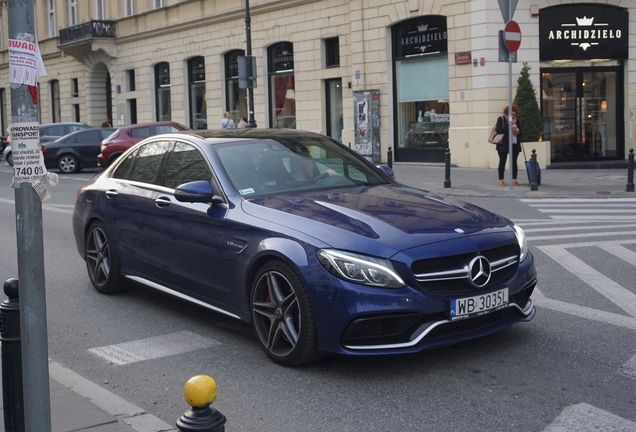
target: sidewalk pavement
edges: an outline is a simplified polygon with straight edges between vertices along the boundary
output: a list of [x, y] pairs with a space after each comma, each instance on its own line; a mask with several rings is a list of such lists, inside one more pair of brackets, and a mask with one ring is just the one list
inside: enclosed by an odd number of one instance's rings
[[628, 169], [542, 169], [541, 174], [541, 183], [536, 191], [531, 191], [526, 171], [519, 169], [517, 178], [520, 186], [511, 187], [509, 179], [510, 172], [506, 169], [504, 181], [508, 186], [499, 186], [498, 174], [496, 169], [484, 169], [451, 167], [450, 173], [451, 187], [445, 189], [445, 164], [422, 164], [394, 163], [393, 168], [396, 180], [401, 183], [429, 191], [444, 196], [465, 196], [534, 198], [545, 197], [636, 197], [636, 193], [626, 191]]
[[[51, 432], [71, 432], [75, 431], [92, 432], [171, 432], [177, 431], [175, 424], [168, 424], [151, 414], [125, 400], [57, 363], [50, 360], [49, 365], [51, 408]], [[4, 406], [0, 399], [0, 414], [4, 417]], [[5, 432], [4, 425], [4, 419], [0, 424], [0, 432]], [[184, 412], [187, 407], [184, 400]], [[176, 393], [175, 397], [182, 396]]]
[[[451, 188], [444, 188], [445, 168], [443, 164], [419, 164], [395, 163], [393, 167], [396, 179], [403, 184], [427, 190], [440, 195], [455, 196], [516, 197], [636, 197], [636, 192], [626, 192], [627, 169], [580, 169], [542, 170], [542, 181], [538, 191], [531, 191], [525, 169], [518, 172], [519, 187], [499, 186], [496, 169], [451, 168]], [[90, 432], [145, 432], [176, 431], [174, 423], [168, 424], [151, 414], [55, 362], [50, 362], [51, 418], [53, 432], [85, 431]], [[505, 180], [508, 185], [509, 172], [506, 171]], [[2, 421], [0, 432], [5, 432]]]

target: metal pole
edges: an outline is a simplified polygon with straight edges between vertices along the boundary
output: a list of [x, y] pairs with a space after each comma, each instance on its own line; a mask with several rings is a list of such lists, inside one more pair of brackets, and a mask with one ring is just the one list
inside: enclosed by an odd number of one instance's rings
[[445, 175], [444, 188], [450, 188], [451, 186], [451, 156], [450, 149], [447, 149], [445, 153]]
[[[537, 167], [537, 160], [536, 149], [532, 149], [531, 162], [531, 191], [538, 191], [538, 180], [537, 176], [538, 172]], [[525, 154], [524, 152], [524, 156], [525, 158]]]
[[[51, 432], [51, 421], [46, 312], [42, 216], [42, 206], [41, 199], [29, 183], [15, 183], [15, 203], [17, 243], [18, 278], [20, 282], [20, 324], [22, 335], [22, 354], [24, 399], [25, 413], [25, 427], [27, 431]], [[8, 7], [9, 39], [28, 38], [35, 42], [35, 24], [33, 0], [9, 0]], [[20, 123], [38, 122], [38, 108], [31, 96], [27, 85], [11, 84], [11, 119], [14, 126]]]
[[24, 405], [20, 329], [20, 318], [19, 303], [18, 280], [13, 278], [7, 280], [4, 284], [4, 291], [8, 298], [0, 306], [0, 336], [2, 355], [2, 387], [4, 419], [4, 431], [25, 432], [24, 419]]
[[626, 191], [629, 192], [634, 192], [634, 150], [633, 148], [629, 150], [628, 163], [628, 179], [626, 185]]
[[393, 163], [393, 154], [392, 147], [389, 147], [387, 153], [387, 163], [388, 167], [392, 169]]
[[[509, 178], [510, 190], [514, 189], [513, 188], [513, 151], [512, 136], [513, 138], [512, 129], [512, 54], [508, 49], [509, 71], [509, 109], [508, 113], [509, 133], [508, 135], [509, 139], [509, 163], [510, 167]], [[510, 0], [508, 2], [508, 10], [509, 12], [508, 21], [512, 21], [512, 4]]]
[[247, 89], [248, 95], [248, 128], [253, 128], [257, 127], [254, 116], [254, 108], [253, 81], [254, 72], [252, 69], [252, 54], [251, 31], [251, 22], [249, 0], [245, 0], [245, 16], [246, 38], [246, 53], [248, 69], [251, 72], [249, 77], [250, 83]]

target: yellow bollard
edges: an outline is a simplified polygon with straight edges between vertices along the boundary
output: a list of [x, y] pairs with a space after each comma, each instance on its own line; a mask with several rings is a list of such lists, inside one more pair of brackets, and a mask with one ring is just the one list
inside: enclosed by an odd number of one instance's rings
[[226, 420], [225, 416], [220, 413], [216, 410], [210, 407], [216, 398], [217, 394], [217, 386], [215, 380], [206, 375], [198, 375], [189, 379], [184, 386], [184, 397], [186, 401], [192, 408], [182, 415], [176, 423], [178, 430], [182, 432], [224, 432]]

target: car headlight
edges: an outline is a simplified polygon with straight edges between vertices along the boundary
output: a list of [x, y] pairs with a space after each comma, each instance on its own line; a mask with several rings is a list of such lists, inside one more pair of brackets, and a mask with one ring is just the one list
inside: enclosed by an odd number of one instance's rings
[[515, 232], [520, 249], [520, 263], [527, 257], [528, 253], [527, 239], [525, 233], [522, 228], [514, 224], [512, 226]]
[[318, 251], [317, 256], [322, 265], [331, 273], [337, 277], [348, 281], [371, 286], [391, 288], [399, 288], [406, 285], [395, 271], [390, 261], [383, 259], [347, 252], [328, 249]]

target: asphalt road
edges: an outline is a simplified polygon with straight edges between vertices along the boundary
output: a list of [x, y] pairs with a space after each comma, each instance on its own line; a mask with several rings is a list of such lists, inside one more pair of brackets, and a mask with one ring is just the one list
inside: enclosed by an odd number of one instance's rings
[[[467, 199], [518, 221], [527, 230], [540, 275], [539, 292], [535, 296], [538, 311], [535, 320], [478, 340], [407, 356], [351, 358], [329, 357], [310, 365], [292, 369], [274, 365], [260, 349], [248, 325], [139, 286], [122, 295], [102, 296], [92, 288], [74, 243], [71, 225], [72, 209], [76, 191], [92, 173], [62, 176], [58, 187], [48, 187], [53, 197], [43, 204], [49, 357], [171, 424], [187, 409], [182, 396], [183, 383], [193, 375], [206, 374], [216, 379], [220, 393], [214, 406], [227, 417], [227, 431], [556, 431], [560, 424], [571, 425], [561, 430], [585, 430], [579, 425], [613, 424], [617, 431], [636, 423], [636, 261], [636, 222], [612, 217], [623, 213], [608, 213], [606, 220], [574, 222], [557, 219], [567, 202], [543, 203], [509, 198]], [[5, 227], [0, 232], [0, 281], [17, 275], [14, 198], [10, 185], [11, 171], [3, 162], [0, 166], [0, 215]], [[128, 342], [153, 355], [120, 361], [103, 355], [113, 351], [112, 346]], [[192, 338], [192, 347], [156, 350], [156, 343], [166, 348], [174, 338]], [[590, 203], [604, 213], [608, 205]], [[616, 203], [616, 209], [625, 209], [626, 201]]]

